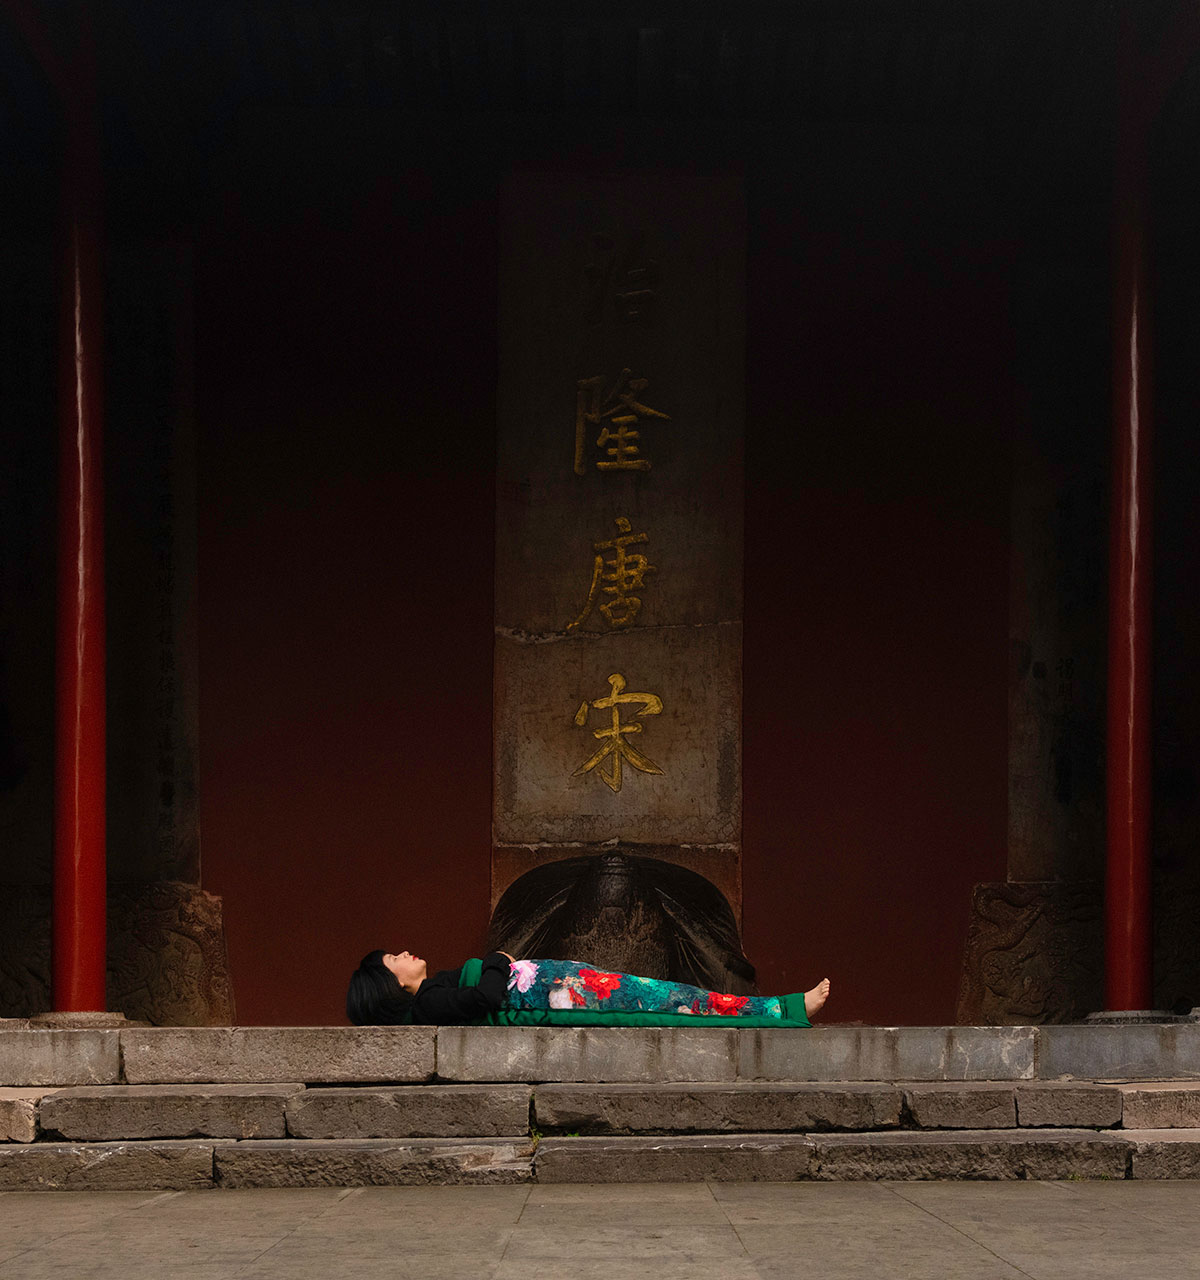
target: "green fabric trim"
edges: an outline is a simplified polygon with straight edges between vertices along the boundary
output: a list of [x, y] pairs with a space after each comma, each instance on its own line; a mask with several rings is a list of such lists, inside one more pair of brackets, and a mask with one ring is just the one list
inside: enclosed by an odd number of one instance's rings
[[[527, 1010], [503, 1009], [481, 1020], [481, 1025], [577, 1026], [692, 1026], [767, 1028], [809, 1028], [811, 1024], [806, 1015], [803, 993], [795, 993], [780, 997], [785, 1017], [781, 1018], [751, 1016], [729, 1017], [643, 1012], [603, 1012], [595, 1010]], [[459, 987], [477, 985], [482, 975], [482, 960], [473, 957], [463, 965], [459, 979]]]

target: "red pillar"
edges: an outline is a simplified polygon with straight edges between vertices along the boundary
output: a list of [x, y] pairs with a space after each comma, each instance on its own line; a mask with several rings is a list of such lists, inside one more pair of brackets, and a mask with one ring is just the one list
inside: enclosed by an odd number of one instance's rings
[[105, 688], [105, 642], [100, 299], [102, 282], [99, 142], [91, 61], [91, 34], [81, 5], [80, 55], [65, 115], [62, 265], [63, 279], [59, 363], [59, 450], [54, 888], [52, 961], [53, 1005], [57, 1012], [97, 1011], [106, 1009]]
[[[1107, 744], [1106, 1003], [1109, 1010], [1146, 1010], [1152, 1007], [1151, 788], [1150, 784], [1152, 448], [1147, 231], [1146, 129], [1128, 73], [1123, 84], [1116, 163], [1114, 225], [1113, 463], [1110, 524]], [[1125, 26], [1125, 49], [1131, 48], [1131, 28]]]

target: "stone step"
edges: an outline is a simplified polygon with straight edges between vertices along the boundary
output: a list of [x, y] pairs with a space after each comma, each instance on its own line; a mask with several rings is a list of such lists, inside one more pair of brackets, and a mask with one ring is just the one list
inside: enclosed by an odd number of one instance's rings
[[956, 1179], [1200, 1179], [1200, 1129], [1103, 1131], [1051, 1129], [778, 1134], [721, 1134], [654, 1137], [544, 1137], [540, 1141], [493, 1139], [273, 1139], [11, 1144], [0, 1148], [0, 1190], [179, 1190], [205, 1188], [487, 1184], [525, 1182], [830, 1181]]
[[1159, 1129], [1200, 1127], [1200, 1088], [1190, 1082], [1144, 1082], [1118, 1085], [1082, 1082], [898, 1082], [893, 1084], [788, 1082], [617, 1084], [559, 1084], [307, 1086], [294, 1083], [247, 1085], [117, 1085], [0, 1091], [0, 1140], [95, 1142], [193, 1138], [275, 1139], [516, 1138], [536, 1133], [582, 1136], [680, 1134], [1044, 1128]]
[[607, 1182], [735, 1180], [791, 1181], [796, 1179], [853, 1180], [1125, 1178], [1129, 1173], [1130, 1143], [1127, 1134], [1075, 1130], [1009, 1131], [905, 1132], [774, 1135], [702, 1135], [663, 1138], [631, 1137], [544, 1138], [535, 1156], [535, 1176], [539, 1182]]
[[404, 1142], [392, 1140], [212, 1140], [85, 1143], [40, 1143], [0, 1147], [0, 1190], [180, 1190], [210, 1188], [401, 1185], [455, 1185], [524, 1182], [532, 1179], [533, 1144], [525, 1138], [505, 1140], [434, 1139]]
[[741, 1029], [722, 1025], [659, 1028], [490, 1027], [305, 1027], [61, 1029], [0, 1029], [0, 1086], [32, 1089], [112, 1084], [419, 1083], [435, 1079], [458, 1083], [609, 1083], [782, 1081], [817, 1082], [1104, 1080], [1194, 1080], [1200, 1088], [1200, 1023], [1018, 1027], [879, 1027], [825, 1026], [812, 1029]]

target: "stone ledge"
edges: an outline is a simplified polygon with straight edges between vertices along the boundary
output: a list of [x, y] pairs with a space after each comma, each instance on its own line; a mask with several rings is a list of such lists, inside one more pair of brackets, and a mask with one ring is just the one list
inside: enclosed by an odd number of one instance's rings
[[1045, 1079], [1071, 1078], [1088, 1080], [1179, 1079], [1200, 1079], [1200, 1023], [1180, 1024], [1142, 1024], [1107, 1026], [1083, 1025], [1050, 1025], [1039, 1028], [1039, 1077]]
[[304, 1089], [300, 1084], [208, 1085], [129, 1085], [62, 1089], [46, 1098], [40, 1105], [40, 1125], [43, 1130], [73, 1141], [102, 1141], [200, 1137], [254, 1139], [283, 1138], [286, 1134], [283, 1105], [290, 1096]]
[[517, 1183], [531, 1180], [533, 1147], [529, 1140], [464, 1141], [460, 1139], [431, 1139], [415, 1142], [399, 1142], [392, 1140], [299, 1140], [241, 1142], [214, 1148], [216, 1182], [226, 1188], [405, 1185], [467, 1185]]
[[791, 1132], [836, 1129], [880, 1129], [899, 1125], [903, 1093], [898, 1088], [871, 1084], [824, 1085], [816, 1083], [681, 1083], [612, 1085], [543, 1084], [534, 1089], [535, 1124], [542, 1130], [568, 1130], [592, 1134], [665, 1133]]
[[677, 1182], [722, 1181], [792, 1181], [812, 1177], [814, 1145], [806, 1135], [757, 1134], [753, 1135], [698, 1135], [662, 1137], [550, 1137], [540, 1140], [534, 1161], [536, 1181], [546, 1183]]
[[1170, 1179], [1200, 1179], [1200, 1129], [1161, 1129], [1157, 1130], [1129, 1130], [1125, 1135], [1132, 1149], [1132, 1178], [1161, 1180]]
[[1078, 1177], [1093, 1179], [1125, 1179], [1130, 1146], [1124, 1135], [1080, 1130], [987, 1130], [983, 1131], [903, 1131], [875, 1134], [834, 1134], [815, 1136], [815, 1178], [833, 1181], [868, 1180], [1033, 1179], [1039, 1180]]
[[117, 1083], [120, 1078], [119, 1032], [112, 1030], [50, 1030], [19, 1029], [0, 1032], [0, 1085], [8, 1087], [24, 1087], [101, 1084]]
[[1110, 1129], [1122, 1123], [1122, 1097], [1120, 1089], [1110, 1086], [1087, 1083], [1046, 1082], [1018, 1086], [1015, 1092], [1018, 1124], [1023, 1127]]
[[0, 1147], [0, 1190], [184, 1190], [213, 1186], [213, 1142], [117, 1142], [88, 1144], [40, 1143]]
[[435, 1078], [457, 1082], [582, 1082], [643, 1083], [652, 1081], [862, 1083], [963, 1081], [1023, 1084], [1036, 1080], [1068, 1082], [1200, 1081], [1200, 1023], [1166, 1025], [1001, 1027], [818, 1027], [811, 1030], [738, 1028], [728, 1025], [660, 1028], [414, 1027], [254, 1027], [130, 1028], [115, 1030], [33, 1030], [12, 1024], [0, 1027], [0, 1086], [32, 1088], [126, 1083], [416, 1083]]
[[733, 1081], [736, 1077], [736, 1030], [724, 1027], [614, 1028], [534, 1027], [441, 1027], [438, 1034], [437, 1074], [442, 1080], [470, 1082], [498, 1081], [631, 1082], [674, 1081]]
[[395, 1087], [311, 1088], [289, 1099], [286, 1106], [287, 1132], [294, 1137], [308, 1139], [351, 1139], [435, 1137], [477, 1138], [488, 1137], [526, 1137], [530, 1127], [530, 1085], [469, 1085], [427, 1084]]
[[744, 1080], [845, 1081], [934, 1081], [939, 1080], [984, 1081], [1024, 1080], [1034, 1076], [1037, 1029], [1032, 1027], [832, 1027], [807, 1030], [753, 1029], [740, 1031], [737, 1077]]
[[916, 1085], [907, 1085], [904, 1090], [905, 1102], [914, 1124], [921, 1129], [973, 1129], [1012, 1128], [1017, 1124], [1013, 1085], [1009, 1083], [973, 1083], [935, 1081]]
[[1200, 1084], [1172, 1081], [1161, 1081], [1115, 1086], [1122, 1099], [1122, 1124], [1129, 1129], [1145, 1129], [1200, 1128]]
[[39, 1105], [42, 1099], [56, 1090], [50, 1089], [24, 1089], [0, 1087], [0, 1142], [16, 1142], [27, 1143], [35, 1141], [39, 1134]]
[[436, 1027], [256, 1027], [252, 1028], [162, 1028], [126, 1030], [119, 1033], [124, 1076], [130, 1084], [173, 1083], [233, 1083], [416, 1082], [433, 1078], [436, 1055]]

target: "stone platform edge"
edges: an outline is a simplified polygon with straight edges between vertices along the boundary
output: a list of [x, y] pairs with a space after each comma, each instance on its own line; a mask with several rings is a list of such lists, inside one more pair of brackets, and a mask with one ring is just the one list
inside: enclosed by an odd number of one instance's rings
[[699, 1135], [673, 1137], [570, 1137], [484, 1140], [182, 1141], [36, 1144], [0, 1151], [0, 1191], [61, 1190], [186, 1190], [210, 1188], [547, 1183], [850, 1180], [1196, 1179], [1200, 1174], [1200, 1131], [1123, 1133], [1102, 1131], [1050, 1130], [1031, 1135], [992, 1131], [947, 1133]]
[[805, 1030], [720, 1027], [625, 1028], [427, 1027], [232, 1027], [69, 1030], [0, 1029], [0, 1087], [52, 1087], [112, 1084], [230, 1083], [617, 1082], [891, 1081], [1166, 1080], [1200, 1079], [1200, 1023], [1166, 1025], [997, 1027], [911, 1027], [833, 1026]]

